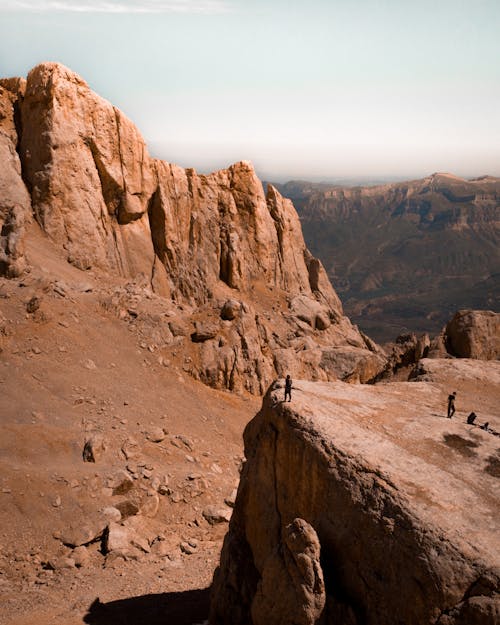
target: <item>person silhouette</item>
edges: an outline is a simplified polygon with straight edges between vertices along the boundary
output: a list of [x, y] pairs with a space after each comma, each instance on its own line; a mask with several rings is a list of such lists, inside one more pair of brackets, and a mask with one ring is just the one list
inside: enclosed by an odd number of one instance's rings
[[287, 396], [290, 403], [291, 399], [292, 381], [292, 380], [289, 374], [286, 377], [285, 384], [285, 388], [284, 401], [287, 401]]
[[448, 406], [447, 417], [450, 418], [455, 414], [455, 402], [456, 394], [458, 394], [454, 391], [453, 393], [448, 396]]

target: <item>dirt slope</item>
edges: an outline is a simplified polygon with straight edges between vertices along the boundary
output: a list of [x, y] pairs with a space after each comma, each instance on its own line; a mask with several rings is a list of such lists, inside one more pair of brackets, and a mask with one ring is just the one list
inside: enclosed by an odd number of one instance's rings
[[[210, 504], [230, 512], [224, 502], [236, 487], [242, 455], [241, 432], [258, 407], [258, 400], [209, 389], [182, 371], [182, 361], [166, 363], [145, 337], [148, 323], [147, 311], [168, 314], [168, 304], [151, 295], [143, 301], [143, 323], [140, 316], [122, 316], [108, 303], [118, 290], [134, 292], [141, 286], [115, 281], [111, 285], [102, 274], [80, 271], [63, 262], [35, 229], [30, 234], [32, 272], [21, 280], [0, 282], [0, 409], [2, 433], [0, 447], [0, 590], [3, 605], [1, 621], [4, 625], [139, 622], [147, 615], [148, 623], [164, 622], [165, 614], [180, 612], [173, 622], [189, 623], [206, 614], [207, 593], [202, 590], [209, 585], [227, 523], [209, 525], [202, 513]], [[70, 528], [91, 525], [103, 509], [127, 499], [127, 495], [113, 495], [110, 485], [129, 465], [136, 473], [134, 491], [149, 493], [154, 479], [168, 479], [168, 490], [151, 498], [160, 500], [155, 516], [135, 515], [137, 531], [147, 542], [150, 553], [140, 552], [125, 558], [104, 557], [100, 539], [86, 547], [90, 561], [79, 569], [64, 560], [73, 552], [58, 538]], [[96, 464], [82, 461], [82, 447], [89, 432], [101, 432], [107, 448]], [[127, 460], [120, 448], [131, 436], [137, 443], [136, 456]], [[147, 440], [157, 427], [168, 431], [161, 443]], [[28, 314], [27, 303], [39, 297], [39, 309]], [[189, 555], [181, 551], [179, 544], [190, 540]], [[90, 605], [97, 599], [108, 605], [106, 610]], [[162, 547], [155, 552], [154, 539], [163, 536]]]

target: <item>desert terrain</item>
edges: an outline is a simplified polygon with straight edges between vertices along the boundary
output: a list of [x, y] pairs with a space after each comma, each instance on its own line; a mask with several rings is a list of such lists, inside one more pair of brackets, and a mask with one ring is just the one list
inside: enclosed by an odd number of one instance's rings
[[[267, 453], [276, 428], [300, 443], [317, 437], [331, 467], [342, 467], [346, 456], [354, 482], [366, 473], [365, 461], [403, 485], [396, 501], [403, 516], [414, 515], [423, 533], [442, 535], [451, 546], [444, 559], [458, 580], [463, 561], [484, 605], [478, 623], [496, 623], [498, 579], [488, 571], [498, 554], [499, 380], [499, 314], [463, 310], [437, 339], [407, 335], [384, 349], [349, 320], [320, 260], [307, 249], [294, 205], [270, 185], [265, 192], [251, 164], [243, 161], [208, 175], [151, 158], [139, 131], [123, 113], [93, 92], [81, 77], [56, 62], [35, 67], [26, 77], [0, 80], [0, 428], [0, 588], [2, 625], [137, 625], [245, 622], [260, 577], [264, 579], [252, 618], [255, 625], [284, 615], [268, 605], [269, 588], [287, 586], [285, 577], [273, 578], [257, 568], [269, 557], [271, 572], [280, 567], [281, 531], [267, 502], [273, 491], [265, 486], [279, 469], [285, 477], [287, 505], [311, 520], [310, 510], [294, 492], [313, 492], [315, 483], [330, 483], [318, 469], [318, 482], [310, 481], [305, 455], [277, 465]], [[463, 625], [462, 581], [432, 595], [433, 605], [421, 601], [405, 625], [423, 614], [429, 623]], [[315, 610], [327, 608], [342, 625], [365, 625], [357, 604], [371, 611], [368, 591], [357, 602], [340, 600], [328, 582], [326, 592], [313, 594]], [[321, 578], [323, 569], [345, 584], [327, 547], [320, 562], [318, 537], [298, 519], [316, 552], [311, 565]], [[239, 531], [247, 524], [254, 536], [274, 536], [239, 561], [231, 547], [251, 544]], [[391, 587], [383, 605], [374, 607], [373, 624], [382, 613], [400, 618], [390, 605], [397, 592]], [[431, 546], [406, 550], [408, 561], [435, 560]], [[280, 399], [284, 375], [293, 376], [292, 401], [285, 406]], [[362, 496], [369, 516], [377, 518], [377, 500], [369, 496], [371, 481]], [[456, 416], [445, 418], [449, 392], [457, 391]], [[271, 419], [271, 436], [255, 436], [264, 417]], [[365, 536], [355, 514], [349, 522], [356, 536]], [[424, 590], [433, 584], [433, 572], [419, 578]], [[243, 562], [251, 577], [232, 575]], [[356, 547], [361, 572], [369, 561]], [[313, 610], [302, 622], [313, 623], [320, 617]], [[473, 426], [465, 422], [472, 410], [478, 415]], [[299, 565], [298, 586], [308, 588]], [[248, 509], [248, 492], [260, 504]], [[402, 540], [390, 543], [396, 557]], [[216, 593], [209, 608], [212, 579]], [[308, 425], [294, 430], [294, 419]], [[484, 585], [479, 569], [489, 575]]]

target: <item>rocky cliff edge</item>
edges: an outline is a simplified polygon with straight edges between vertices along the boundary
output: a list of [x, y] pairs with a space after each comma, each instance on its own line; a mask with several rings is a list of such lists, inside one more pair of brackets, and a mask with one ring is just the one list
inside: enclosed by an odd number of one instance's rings
[[[8, 277], [19, 276], [31, 265], [37, 267], [32, 234], [39, 227], [65, 260], [81, 270], [139, 283], [145, 298], [149, 293], [175, 304], [180, 320], [160, 318], [153, 349], [171, 345], [173, 353], [182, 349], [186, 356], [185, 370], [213, 387], [262, 393], [274, 377], [285, 374], [315, 379], [341, 379], [364, 382], [374, 378], [385, 362], [383, 352], [356, 329], [347, 318], [320, 262], [307, 251], [295, 207], [270, 185], [266, 194], [250, 163], [244, 161], [206, 176], [150, 157], [139, 131], [121, 111], [94, 93], [82, 78], [58, 63], [41, 63], [26, 78], [0, 80], [0, 153], [3, 166], [0, 170], [0, 272]], [[129, 315], [130, 302], [114, 299], [118, 314]], [[134, 303], [132, 315], [141, 314]]]
[[[491, 625], [500, 623], [500, 563], [498, 489], [500, 440], [491, 430], [492, 423], [500, 431], [498, 418], [494, 417], [500, 379], [500, 363], [471, 361], [453, 362], [452, 377], [461, 390], [460, 414], [453, 419], [446, 419], [446, 395], [441, 384], [432, 381], [449, 374], [450, 361], [421, 361], [428, 364], [423, 381], [372, 386], [295, 382], [291, 402], [284, 403], [280, 381], [265, 396], [262, 409], [245, 430], [245, 463], [235, 508], [214, 583], [211, 625], [265, 624], [406, 625]], [[490, 431], [465, 423], [464, 402], [473, 402], [482, 420], [489, 420]], [[487, 405], [475, 400], [474, 385], [491, 402]]]

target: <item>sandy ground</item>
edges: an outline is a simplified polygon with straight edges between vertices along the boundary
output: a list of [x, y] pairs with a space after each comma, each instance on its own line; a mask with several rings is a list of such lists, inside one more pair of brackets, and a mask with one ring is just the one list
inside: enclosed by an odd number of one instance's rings
[[[4, 625], [46, 624], [187, 623], [201, 622], [207, 617], [208, 591], [228, 522], [209, 524], [202, 513], [210, 505], [231, 512], [224, 500], [230, 500], [237, 485], [242, 456], [242, 430], [260, 406], [260, 399], [215, 391], [191, 379], [184, 371], [181, 349], [176, 360], [164, 355], [158, 330], [172, 315], [171, 310], [137, 284], [109, 283], [104, 276], [78, 271], [61, 261], [41, 237], [32, 261], [36, 269], [22, 279], [0, 282], [0, 622]], [[139, 515], [138, 529], [152, 546], [158, 537], [169, 549], [141, 553], [127, 559], [105, 557], [99, 540], [86, 547], [89, 558], [85, 566], [65, 568], [72, 551], [59, 538], [70, 527], [81, 527], [92, 522], [103, 508], [115, 505], [127, 497], [112, 494], [111, 482], [130, 465], [137, 475], [136, 487], [150, 493], [153, 480], [168, 481], [168, 490], [158, 496], [158, 512], [152, 516]], [[95, 464], [82, 461], [84, 441], [94, 433], [100, 434], [107, 448]], [[135, 457], [126, 459], [121, 447], [132, 437]], [[164, 440], [153, 442], [149, 433], [164, 429]], [[27, 304], [37, 297], [38, 309], [29, 313]], [[179, 545], [191, 541], [186, 554]]]

